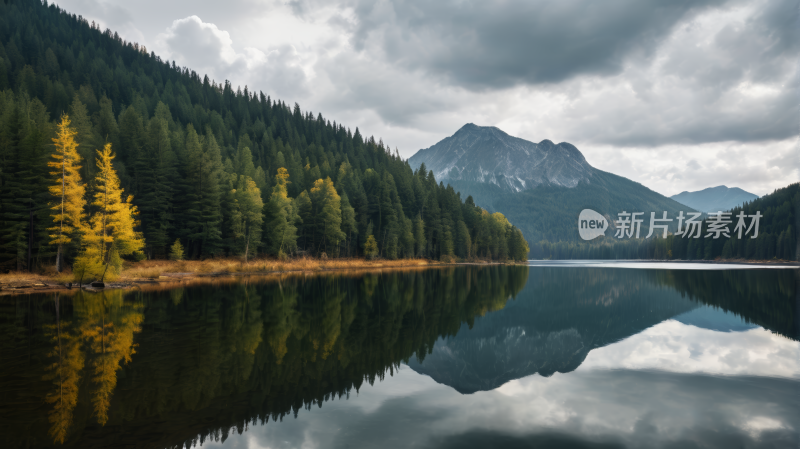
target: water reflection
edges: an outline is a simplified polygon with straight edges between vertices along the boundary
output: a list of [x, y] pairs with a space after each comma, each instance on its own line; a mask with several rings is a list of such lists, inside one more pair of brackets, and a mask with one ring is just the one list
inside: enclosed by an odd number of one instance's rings
[[506, 308], [479, 320], [469, 333], [466, 329], [455, 336], [438, 340], [431, 354], [409, 362], [411, 368], [463, 393], [492, 390], [509, 381], [534, 374], [549, 376], [556, 372], [566, 373], [577, 369], [591, 351], [629, 337], [670, 318], [708, 326], [733, 326], [739, 330], [754, 327], [753, 321], [786, 336], [797, 336], [797, 304], [794, 298], [795, 284], [794, 271], [665, 271], [592, 268], [567, 269], [559, 268], [532, 268], [526, 288]]
[[[742, 425], [734, 434], [758, 443], [771, 434], [780, 442], [799, 434], [783, 417], [800, 417], [788, 391], [798, 389], [796, 363], [774, 364], [798, 351], [797, 282], [795, 271], [646, 271], [587, 268], [565, 269], [491, 266], [350, 275], [297, 275], [158, 291], [3, 298], [0, 304], [0, 432], [12, 447], [51, 447], [55, 441], [70, 447], [114, 447], [136, 442], [136, 447], [166, 447], [226, 441], [235, 447], [247, 443], [237, 437], [244, 432], [264, 446], [288, 445], [407, 446], [411, 443], [448, 447], [492, 441], [513, 444], [627, 445], [660, 431], [662, 441], [680, 442], [680, 435]], [[723, 380], [706, 376], [712, 342], [721, 347], [769, 349], [768, 364], [742, 359], [743, 370], [722, 373], [762, 377]], [[676, 350], [671, 357], [647, 358], [636, 352], [656, 341]], [[717, 414], [686, 424], [679, 408]], [[716, 410], [713, 400], [726, 407], [745, 402], [747, 409]], [[675, 434], [668, 438], [662, 433], [675, 421]], [[662, 360], [686, 369], [667, 370]]]

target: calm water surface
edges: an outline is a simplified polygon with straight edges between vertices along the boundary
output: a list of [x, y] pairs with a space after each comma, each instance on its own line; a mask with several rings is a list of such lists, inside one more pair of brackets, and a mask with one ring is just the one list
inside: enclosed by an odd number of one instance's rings
[[800, 270], [738, 267], [650, 265], [647, 269], [583, 263], [566, 266], [463, 267], [366, 274], [298, 275], [189, 286], [171, 290], [0, 297], [0, 446], [5, 447], [128, 447], [334, 448], [387, 447], [457, 448], [472, 447], [800, 447]]

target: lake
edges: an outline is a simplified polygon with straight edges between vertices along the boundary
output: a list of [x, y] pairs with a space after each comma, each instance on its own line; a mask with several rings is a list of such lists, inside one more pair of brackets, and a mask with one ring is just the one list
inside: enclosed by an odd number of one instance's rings
[[800, 447], [800, 269], [773, 269], [745, 266], [585, 263], [538, 263], [533, 266], [468, 266], [376, 272], [350, 272], [222, 279], [171, 289], [118, 290], [0, 297], [0, 434], [5, 448], [65, 447], [96, 448], [133, 447], [319, 448], [620, 447]]

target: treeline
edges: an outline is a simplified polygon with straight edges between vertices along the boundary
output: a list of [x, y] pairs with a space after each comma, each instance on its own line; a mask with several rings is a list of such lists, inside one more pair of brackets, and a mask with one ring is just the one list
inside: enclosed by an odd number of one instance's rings
[[[531, 254], [534, 259], [637, 259], [686, 260], [741, 259], [768, 260], [798, 260], [798, 229], [800, 202], [800, 183], [795, 183], [731, 210], [732, 223], [726, 226], [730, 238], [704, 238], [708, 229], [708, 219], [702, 222], [701, 238], [684, 238], [670, 233], [666, 238], [634, 239], [618, 239], [608, 235], [589, 243], [541, 241], [532, 245]], [[753, 231], [739, 239], [734, 230], [738, 220], [734, 217], [743, 211], [747, 215], [761, 214], [757, 238], [751, 238]], [[750, 225], [750, 217], [745, 221]]]
[[[442, 183], [423, 167], [415, 171], [384, 143], [305, 111], [246, 88], [234, 89], [228, 81], [218, 84], [189, 70], [163, 60], [151, 52], [56, 6], [34, 0], [17, 0], [0, 5], [0, 263], [5, 269], [30, 270], [53, 261], [58, 250], [51, 237], [53, 196], [47, 189], [54, 179], [46, 164], [52, 160], [56, 123], [66, 113], [71, 120], [80, 157], [78, 173], [88, 193], [95, 190], [95, 151], [110, 144], [115, 157], [112, 162], [125, 196], [132, 195], [145, 245], [136, 257], [165, 258], [177, 239], [189, 258], [265, 254], [276, 256], [301, 253], [336, 256], [517, 259], [524, 260], [529, 249], [521, 233], [500, 214], [490, 214]], [[67, 263], [75, 259], [76, 249], [64, 249]]]

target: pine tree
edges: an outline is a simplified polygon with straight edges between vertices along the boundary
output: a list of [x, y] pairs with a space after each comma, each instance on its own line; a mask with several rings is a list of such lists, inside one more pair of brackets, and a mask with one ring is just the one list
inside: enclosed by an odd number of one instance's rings
[[414, 221], [414, 237], [416, 249], [415, 250], [415, 257], [425, 257], [425, 253], [427, 245], [425, 233], [425, 225], [420, 213]]
[[181, 160], [181, 178], [183, 182], [181, 188], [181, 201], [176, 203], [176, 210], [177, 235], [184, 238], [187, 242], [187, 247], [189, 254], [194, 254], [201, 243], [205, 233], [205, 229], [202, 210], [203, 159], [203, 151], [199, 137], [190, 123], [187, 130], [184, 149]]
[[298, 244], [303, 250], [307, 250], [313, 247], [314, 232], [316, 228], [316, 222], [311, 199], [307, 191], [303, 190], [294, 200], [294, 208], [298, 216], [299, 229], [299, 235]]
[[222, 169], [220, 150], [213, 133], [207, 132], [204, 143], [204, 147], [200, 181], [200, 205], [202, 228], [201, 246], [199, 253], [204, 256], [213, 256], [219, 254], [222, 250], [222, 212], [220, 202], [220, 180]]
[[337, 192], [330, 178], [326, 178], [325, 180], [319, 179], [315, 181], [310, 193], [311, 198], [315, 213], [318, 218], [318, 231], [320, 235], [320, 240], [319, 244], [324, 248], [323, 250], [326, 254], [329, 249], [338, 249], [339, 242], [346, 237], [341, 228], [342, 219], [341, 208], [341, 199]]
[[76, 260], [74, 271], [76, 278], [99, 277], [101, 281], [108, 277], [112, 279], [118, 275], [122, 264], [121, 257], [140, 251], [144, 246], [144, 238], [134, 229], [138, 224], [134, 216], [138, 214], [137, 208], [132, 203], [133, 197], [129, 196], [124, 200], [117, 173], [112, 164], [113, 157], [111, 143], [107, 143], [102, 151], [98, 149], [96, 162], [97, 172], [94, 185], [94, 200], [92, 204], [94, 212], [89, 221], [83, 240], [83, 252]]
[[143, 118], [135, 107], [129, 106], [120, 114], [119, 121], [119, 138], [118, 157], [125, 166], [129, 168], [132, 178], [129, 183], [129, 188], [132, 189], [137, 185], [136, 176], [136, 162], [143, 150], [145, 131]]
[[184, 249], [180, 241], [180, 239], [176, 239], [174, 243], [170, 248], [170, 254], [169, 256], [171, 260], [183, 260], [184, 256]]
[[296, 207], [288, 197], [287, 188], [289, 174], [285, 168], [280, 167], [275, 177], [276, 182], [265, 210], [267, 216], [265, 233], [267, 237], [267, 253], [282, 258], [287, 254], [294, 252], [297, 246], [297, 230], [295, 223], [300, 220], [296, 212]]
[[261, 239], [263, 220], [263, 202], [261, 198], [261, 193], [251, 178], [239, 174], [235, 189], [231, 190], [229, 197], [231, 201], [232, 211], [230, 224], [231, 236], [233, 240], [233, 251], [243, 255], [246, 263], [251, 249], [255, 252], [261, 243]]
[[63, 115], [58, 126], [57, 137], [53, 139], [56, 151], [52, 155], [54, 161], [48, 162], [48, 166], [55, 170], [49, 173], [54, 177], [54, 183], [49, 187], [50, 193], [58, 199], [51, 208], [53, 212], [52, 217], [55, 226], [47, 229], [52, 232], [50, 244], [57, 245], [56, 270], [60, 273], [62, 269], [63, 247], [79, 237], [83, 230], [85, 214], [85, 191], [80, 174], [80, 156], [77, 150], [78, 145], [75, 139], [77, 132], [70, 126], [71, 122], [67, 115]]
[[141, 218], [144, 235], [148, 243], [148, 250], [151, 256], [164, 256], [170, 239], [170, 232], [173, 227], [173, 205], [174, 185], [177, 175], [175, 168], [175, 157], [171, 147], [171, 142], [166, 119], [155, 117], [148, 124], [145, 148], [136, 163], [137, 190], [140, 198]]
[[374, 236], [370, 234], [368, 236], [364, 246], [364, 252], [365, 256], [369, 259], [374, 259], [378, 254], [378, 249], [377, 242], [374, 237]]
[[342, 232], [346, 235], [345, 244], [346, 251], [344, 255], [350, 257], [350, 244], [352, 241], [352, 234], [358, 234], [357, 224], [355, 218], [355, 210], [350, 204], [349, 199], [345, 192], [341, 197], [341, 213], [342, 219], [341, 228]]
[[456, 226], [456, 241], [455, 248], [457, 256], [463, 259], [467, 259], [471, 257], [471, 251], [472, 243], [468, 228], [464, 221], [459, 220]]
[[[95, 137], [92, 129], [92, 125], [86, 105], [80, 99], [77, 92], [69, 109], [69, 116], [71, 120], [71, 125], [76, 133], [75, 139], [78, 145], [78, 151], [82, 160], [89, 161], [93, 159], [93, 148], [95, 144]], [[82, 177], [87, 180], [93, 179], [94, 171], [93, 165], [88, 163], [83, 167], [84, 171]]]

